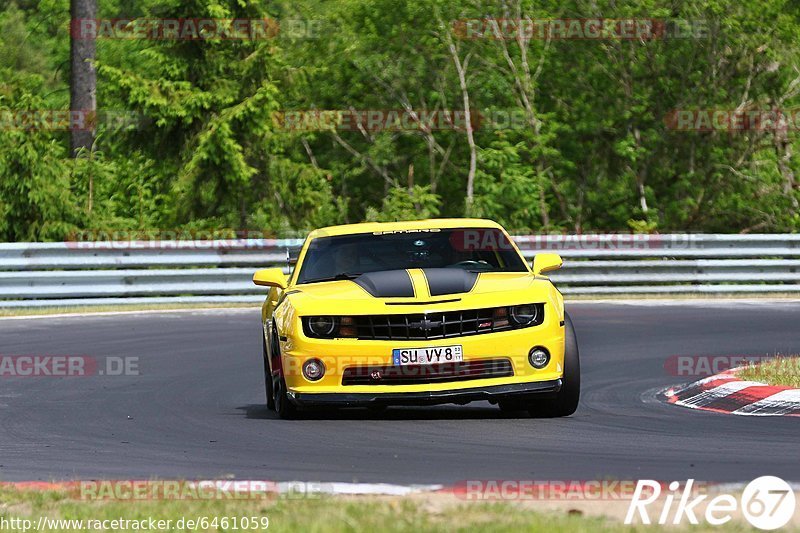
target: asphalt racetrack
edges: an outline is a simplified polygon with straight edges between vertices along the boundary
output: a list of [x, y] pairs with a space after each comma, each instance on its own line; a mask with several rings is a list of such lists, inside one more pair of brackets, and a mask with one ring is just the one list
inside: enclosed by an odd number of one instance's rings
[[578, 302], [568, 306], [579, 338], [583, 371], [583, 397], [577, 414], [566, 419], [538, 419], [506, 415], [487, 403], [453, 406], [391, 408], [380, 415], [361, 410], [335, 412], [297, 421], [282, 421], [264, 406], [258, 309], [249, 309], [0, 320], [0, 355], [84, 355], [99, 358], [137, 356], [140, 376], [0, 377], [0, 481], [27, 480], [183, 478], [206, 479], [234, 476], [243, 479], [405, 483], [454, 483], [469, 479], [583, 480], [611, 478], [672, 480], [747, 481], [764, 474], [800, 482], [800, 419], [747, 417], [700, 412], [656, 402], [655, 391], [687, 380], [668, 374], [664, 362], [670, 355], [708, 355], [800, 353], [800, 303], [788, 301], [616, 304]]

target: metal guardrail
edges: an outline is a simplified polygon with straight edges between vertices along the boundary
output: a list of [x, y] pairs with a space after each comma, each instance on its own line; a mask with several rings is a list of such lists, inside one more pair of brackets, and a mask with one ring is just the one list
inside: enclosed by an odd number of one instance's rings
[[[251, 284], [253, 270], [269, 266], [285, 266], [287, 248], [300, 246], [301, 239], [243, 239], [207, 241], [134, 241], [35, 243], [0, 243], [0, 307], [22, 307], [142, 303], [204, 302], [255, 302], [263, 299], [264, 290]], [[565, 294], [764, 293], [800, 293], [800, 235], [788, 234], [728, 235], [699, 234], [637, 235], [604, 234], [600, 235], [528, 235], [513, 238], [530, 261], [537, 252], [557, 252], [565, 258], [564, 267], [551, 276]]]

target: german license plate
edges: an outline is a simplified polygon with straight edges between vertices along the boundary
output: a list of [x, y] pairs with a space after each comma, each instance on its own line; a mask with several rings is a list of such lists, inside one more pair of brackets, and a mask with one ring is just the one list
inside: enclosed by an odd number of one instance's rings
[[452, 346], [444, 346], [420, 348], [400, 349], [393, 349], [392, 353], [393, 357], [393, 365], [397, 366], [435, 364], [439, 363], [458, 362], [463, 361], [462, 345], [454, 345]]

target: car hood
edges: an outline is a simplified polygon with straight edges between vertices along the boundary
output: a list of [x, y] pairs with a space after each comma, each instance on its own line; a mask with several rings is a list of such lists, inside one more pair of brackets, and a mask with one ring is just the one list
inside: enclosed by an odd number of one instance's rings
[[424, 276], [420, 270], [398, 270], [365, 274], [356, 279], [295, 285], [287, 290], [287, 298], [295, 308], [322, 314], [345, 314], [385, 313], [476, 308], [546, 301], [552, 286], [547, 278], [534, 276], [531, 272], [517, 272], [497, 273], [493, 272], [473, 273], [458, 269], [425, 269]]

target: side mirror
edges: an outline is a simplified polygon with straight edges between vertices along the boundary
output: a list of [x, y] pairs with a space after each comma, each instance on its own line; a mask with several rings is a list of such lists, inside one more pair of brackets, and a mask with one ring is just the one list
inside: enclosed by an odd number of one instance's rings
[[281, 289], [285, 289], [287, 284], [287, 279], [280, 268], [270, 268], [268, 269], [263, 269], [256, 271], [253, 277], [253, 283], [260, 286], [264, 286], [275, 287]]
[[296, 265], [298, 261], [300, 252], [302, 247], [286, 247], [286, 263], [291, 266]]
[[535, 254], [533, 265], [533, 272], [535, 275], [539, 275], [543, 273], [559, 269], [563, 263], [562, 259], [559, 254], [549, 253]]

